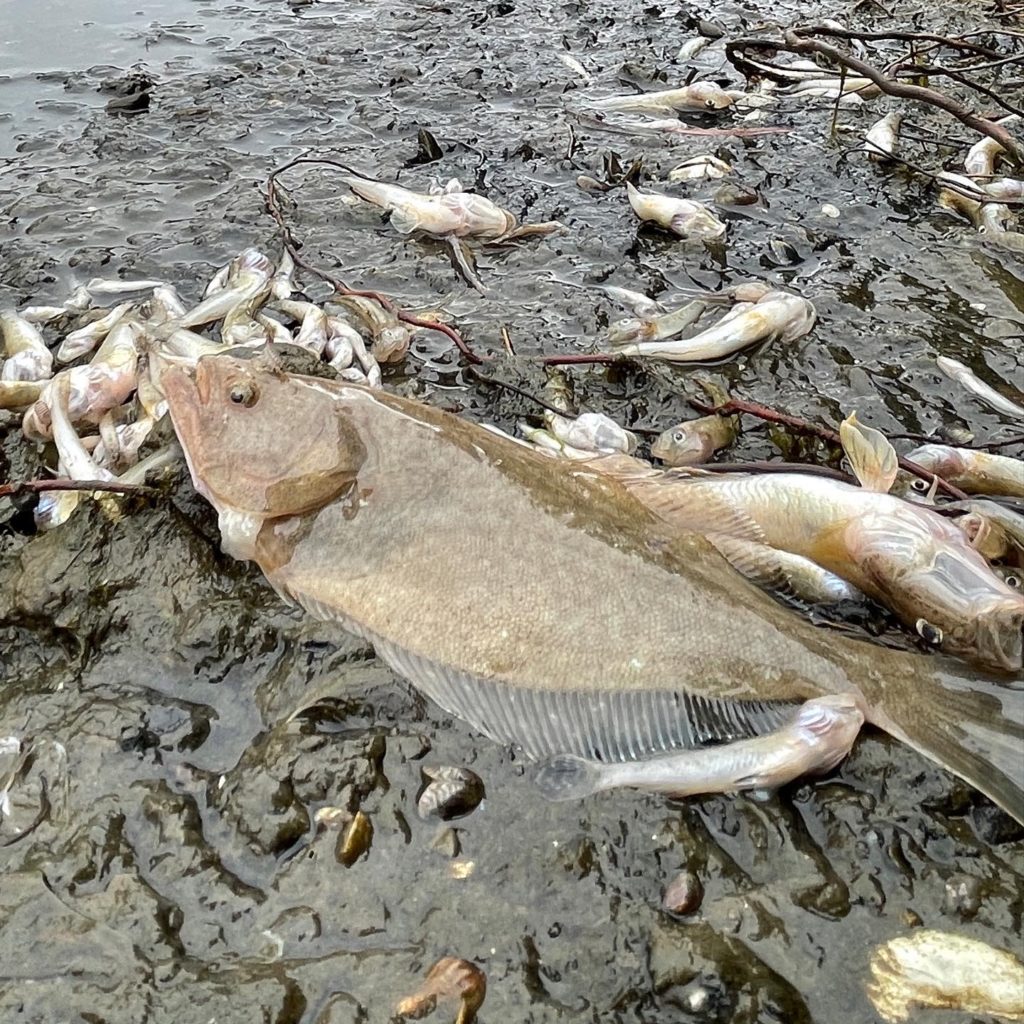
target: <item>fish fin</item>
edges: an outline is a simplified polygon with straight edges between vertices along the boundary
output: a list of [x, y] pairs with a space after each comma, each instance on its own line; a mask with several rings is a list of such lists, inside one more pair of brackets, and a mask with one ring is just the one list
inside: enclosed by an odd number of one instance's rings
[[656, 477], [638, 477], [624, 481], [631, 492], [641, 503], [673, 526], [703, 533], [710, 529], [718, 533], [761, 544], [765, 543], [765, 534], [755, 519], [710, 488], [700, 486], [699, 477], [711, 475], [703, 471], [694, 472], [692, 467], [682, 471], [678, 470], [667, 471]]
[[938, 684], [925, 693], [915, 688], [913, 698], [890, 707], [886, 693], [873, 703], [872, 720], [919, 752], [977, 788], [1018, 822], [1024, 825], [1024, 691], [1016, 686], [965, 679], [944, 673], [937, 677]]
[[881, 493], [888, 493], [895, 481], [899, 468], [896, 452], [884, 434], [859, 422], [854, 411], [840, 424], [840, 437], [843, 448], [854, 474], [863, 488]]
[[547, 760], [540, 765], [533, 780], [545, 799], [557, 802], [581, 799], [591, 795], [599, 790], [602, 772], [601, 765], [574, 755], [558, 755]]
[[725, 534], [707, 534], [707, 538], [739, 573], [759, 586], [790, 601], [803, 603], [788, 574], [777, 557], [777, 550], [767, 545], [757, 544]]
[[392, 207], [390, 213], [390, 223], [393, 228], [401, 234], [411, 234], [419, 228], [420, 224], [419, 218], [413, 213], [400, 207]]

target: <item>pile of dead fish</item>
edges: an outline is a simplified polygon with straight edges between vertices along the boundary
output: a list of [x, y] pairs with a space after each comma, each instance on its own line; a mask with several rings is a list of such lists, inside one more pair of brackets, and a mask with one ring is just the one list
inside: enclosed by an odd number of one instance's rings
[[[58, 457], [55, 474], [73, 480], [141, 482], [148, 471], [176, 456], [164, 450], [140, 462], [138, 453], [167, 411], [159, 380], [164, 367], [173, 364], [194, 365], [202, 356], [274, 342], [298, 346], [327, 363], [343, 379], [378, 386], [381, 380], [380, 364], [404, 359], [413, 331], [379, 303], [361, 296], [339, 296], [320, 306], [303, 298], [293, 278], [294, 265], [286, 253], [277, 266], [263, 253], [249, 248], [216, 272], [200, 302], [187, 306], [172, 286], [158, 281], [92, 280], [60, 305], [0, 311], [0, 324], [6, 357], [0, 369], [0, 409], [22, 413], [22, 433], [28, 441], [54, 443]], [[37, 527], [43, 531], [65, 522], [80, 500], [80, 491], [44, 493], [35, 513]], [[103, 296], [134, 296], [109, 308], [93, 304]]]

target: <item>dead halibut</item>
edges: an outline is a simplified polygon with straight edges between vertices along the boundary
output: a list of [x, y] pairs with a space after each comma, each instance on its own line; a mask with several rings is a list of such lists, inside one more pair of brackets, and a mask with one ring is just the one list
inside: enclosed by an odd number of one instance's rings
[[758, 737], [786, 729], [805, 700], [832, 694], [849, 694], [865, 716], [962, 775], [1018, 816], [1024, 816], [1024, 782], [1015, 747], [1024, 736], [1017, 693], [950, 674], [944, 662], [881, 649], [814, 629], [741, 580], [704, 537], [667, 528], [618, 483], [585, 466], [546, 458], [511, 439], [416, 402], [353, 385], [277, 373], [257, 361], [218, 356], [201, 359], [194, 377], [173, 368], [162, 377], [172, 415], [197, 488], [219, 512], [223, 547], [235, 557], [254, 559], [280, 593], [323, 619], [335, 621], [371, 640], [384, 661], [443, 707], [496, 740], [517, 743], [533, 758], [570, 754], [596, 761], [635, 761], [648, 755]]

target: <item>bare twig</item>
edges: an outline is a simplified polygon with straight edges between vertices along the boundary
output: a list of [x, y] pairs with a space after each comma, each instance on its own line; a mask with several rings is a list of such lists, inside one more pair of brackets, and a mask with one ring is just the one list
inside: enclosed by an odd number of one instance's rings
[[824, 36], [843, 39], [869, 41], [901, 41], [912, 42], [919, 41], [934, 42], [950, 48], [970, 51], [997, 58], [1004, 55], [987, 47], [966, 41], [967, 39], [934, 34], [902, 31], [871, 32], [844, 29], [822, 25], [802, 26], [793, 30], [798, 36]]
[[161, 493], [158, 489], [149, 486], [121, 483], [117, 481], [86, 481], [55, 478], [12, 482], [0, 484], [0, 497], [16, 497], [48, 491], [73, 491], [94, 492], [98, 491], [152, 496]]
[[906, 84], [888, 76], [873, 66], [829, 44], [813, 38], [807, 38], [790, 29], [782, 40], [748, 36], [735, 39], [726, 44], [726, 55], [739, 69], [745, 65], [743, 51], [752, 49], [781, 51], [799, 54], [819, 54], [869, 80], [885, 94], [926, 103], [943, 110], [955, 117], [968, 127], [995, 140], [1005, 151], [1015, 164], [1024, 165], [1024, 149], [1003, 126], [979, 116], [959, 101], [938, 91], [923, 86]]
[[[763, 420], [786, 426], [801, 433], [810, 434], [837, 446], [842, 447], [840, 435], [832, 429], [815, 424], [807, 420], [774, 410], [761, 404], [740, 399], [732, 399], [721, 405], [713, 406], [691, 399], [689, 404], [697, 410], [706, 414], [717, 414], [721, 415], [740, 414], [751, 415]], [[930, 483], [935, 483], [939, 489], [958, 500], [963, 500], [967, 497], [965, 493], [942, 478], [902, 456], [897, 456], [900, 468]]]

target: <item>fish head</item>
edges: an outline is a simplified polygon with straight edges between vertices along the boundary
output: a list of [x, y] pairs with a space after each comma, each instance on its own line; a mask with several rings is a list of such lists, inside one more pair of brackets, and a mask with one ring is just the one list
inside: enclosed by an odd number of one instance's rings
[[713, 82], [699, 82], [690, 86], [689, 90], [695, 100], [696, 100], [708, 110], [721, 110], [730, 107], [734, 102], [733, 96]]
[[1019, 671], [1024, 663], [1024, 595], [1005, 584], [953, 524], [923, 520], [916, 523], [908, 517], [886, 531], [867, 517], [858, 526], [859, 539], [851, 543], [851, 554], [876, 585], [885, 600], [905, 621], [917, 623], [917, 632], [928, 642], [977, 664], [1000, 671]]
[[661, 433], [651, 445], [651, 455], [674, 467], [699, 464], [709, 457], [713, 449], [707, 436], [698, 429], [694, 429], [690, 424], [684, 423]]
[[175, 431], [183, 448], [196, 489], [218, 509], [266, 518], [300, 515], [322, 507], [351, 488], [367, 452], [353, 423], [341, 412], [342, 403], [326, 381], [286, 374], [271, 364], [265, 352], [248, 359], [225, 354], [200, 358], [193, 374], [182, 366], [168, 366], [161, 379]]

